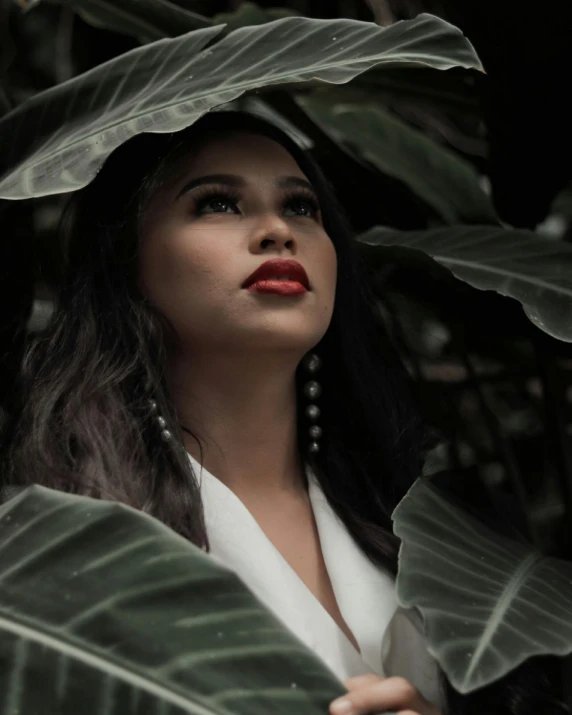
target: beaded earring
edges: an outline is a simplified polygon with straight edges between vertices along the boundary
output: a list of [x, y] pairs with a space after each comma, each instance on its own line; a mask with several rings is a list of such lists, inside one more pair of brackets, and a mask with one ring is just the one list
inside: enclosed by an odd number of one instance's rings
[[[308, 448], [310, 453], [316, 454], [320, 449], [319, 439], [322, 435], [322, 430], [320, 426], [316, 424], [321, 412], [319, 408], [316, 404], [311, 403], [306, 406], [305, 413], [306, 417], [313, 423], [309, 428], [308, 432], [311, 440]], [[163, 416], [158, 413], [158, 405], [155, 399], [148, 399], [147, 403], [154, 416], [155, 421], [160, 430], [161, 439], [167, 443], [172, 442], [173, 438], [172, 432], [167, 429], [167, 422]], [[302, 361], [303, 366], [312, 374], [316, 373], [320, 368], [322, 364], [321, 358], [315, 353], [309, 353]], [[321, 395], [322, 389], [321, 385], [315, 380], [311, 380], [305, 384], [303, 389], [305, 396], [312, 400], [316, 400]], [[150, 391], [150, 385], [146, 383], [146, 390]]]
[[151, 412], [154, 413], [154, 418], [156, 423], [161, 431], [160, 435], [164, 442], [168, 442], [172, 441], [173, 437], [172, 433], [167, 429], [167, 423], [164, 417], [158, 413], [158, 406], [156, 401], [152, 399], [149, 399], [148, 402]]
[[[159, 427], [161, 439], [166, 442], [170, 442], [174, 439], [171, 431], [167, 429], [167, 421], [158, 411], [158, 405], [156, 400], [152, 399], [147, 399], [147, 404], [153, 416], [155, 423]], [[144, 390], [148, 395], [151, 391], [151, 382], [149, 378], [146, 378], [144, 382]]]
[[[322, 430], [319, 425], [314, 424], [309, 427], [308, 433], [311, 439], [309, 446], [310, 453], [316, 453], [321, 449], [318, 441], [322, 434]], [[322, 364], [321, 358], [315, 353], [309, 353], [304, 359], [302, 365], [312, 374], [316, 373], [320, 368]], [[304, 385], [304, 394], [312, 400], [316, 400], [320, 395], [322, 391], [321, 385], [315, 380], [311, 380]], [[305, 414], [309, 420], [315, 423], [321, 414], [319, 407], [315, 404], [308, 404], [305, 410]]]

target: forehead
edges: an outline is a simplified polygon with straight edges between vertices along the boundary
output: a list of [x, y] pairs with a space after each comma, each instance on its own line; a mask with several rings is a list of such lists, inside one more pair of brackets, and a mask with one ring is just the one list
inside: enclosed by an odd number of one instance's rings
[[278, 142], [264, 135], [246, 131], [229, 130], [210, 133], [198, 137], [186, 147], [163, 176], [161, 184], [151, 195], [147, 208], [152, 212], [154, 208], [171, 203], [178, 192], [189, 180], [206, 174], [222, 173], [242, 175], [248, 183], [263, 185], [273, 182], [273, 177], [279, 175], [297, 176], [308, 179], [289, 151]]
[[198, 175], [207, 168], [209, 172], [224, 171], [246, 174], [267, 173], [282, 173], [286, 170], [300, 176], [304, 175], [293, 156], [278, 142], [264, 135], [242, 131], [226, 131], [204, 136], [193, 143], [179, 165], [180, 172], [187, 176]]

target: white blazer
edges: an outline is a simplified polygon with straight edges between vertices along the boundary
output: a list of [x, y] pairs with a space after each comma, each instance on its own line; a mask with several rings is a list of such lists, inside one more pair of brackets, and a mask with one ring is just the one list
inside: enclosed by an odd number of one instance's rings
[[436, 660], [426, 651], [421, 618], [415, 609], [404, 609], [397, 604], [393, 576], [369, 561], [330, 506], [311, 468], [307, 464], [309, 495], [317, 526], [324, 559], [340, 611], [359, 645], [361, 654], [355, 648], [337, 624], [268, 538], [247, 508], [234, 492], [204, 468], [189, 453], [189, 458], [199, 481], [212, 557], [235, 572], [243, 582], [284, 625], [321, 659], [339, 680], [367, 673], [374, 673], [383, 677], [398, 675], [406, 678], [433, 704], [443, 709], [444, 697], [440, 689]]

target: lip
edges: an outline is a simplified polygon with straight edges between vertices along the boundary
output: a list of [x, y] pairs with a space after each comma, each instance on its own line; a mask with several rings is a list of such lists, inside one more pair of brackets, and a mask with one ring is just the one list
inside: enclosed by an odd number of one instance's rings
[[296, 281], [302, 285], [306, 290], [310, 290], [309, 280], [305, 270], [299, 262], [291, 259], [271, 259], [260, 265], [242, 284], [241, 288], [247, 288], [257, 282], [270, 279], [274, 276], [285, 276], [292, 281]]

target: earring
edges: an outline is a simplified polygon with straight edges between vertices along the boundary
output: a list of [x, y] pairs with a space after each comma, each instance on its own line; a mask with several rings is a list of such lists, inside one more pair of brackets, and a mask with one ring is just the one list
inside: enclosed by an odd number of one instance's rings
[[164, 442], [170, 442], [173, 437], [171, 432], [167, 428], [167, 423], [165, 419], [158, 413], [158, 406], [156, 401], [152, 399], [147, 401], [151, 410], [155, 414], [154, 418], [161, 431], [160, 435]]
[[[154, 413], [154, 418], [156, 423], [161, 431], [160, 435], [163, 441], [168, 442], [172, 441], [173, 437], [171, 431], [167, 429], [167, 422], [163, 416], [158, 413], [158, 405], [155, 399], [148, 399], [147, 403], [152, 413]], [[151, 392], [152, 386], [150, 378], [148, 376], [144, 381], [144, 389], [147, 394]]]
[[[303, 359], [303, 366], [312, 374], [317, 372], [320, 368], [322, 364], [321, 358], [315, 353], [310, 353]], [[322, 434], [322, 428], [314, 423], [309, 429], [309, 435], [312, 440], [309, 445], [309, 449], [310, 453], [317, 453], [320, 448], [318, 441]], [[321, 384], [314, 380], [311, 380], [304, 385], [304, 394], [312, 400], [318, 399], [322, 391]], [[321, 413], [319, 407], [315, 404], [309, 404], [305, 410], [305, 414], [312, 422], [316, 422]]]

